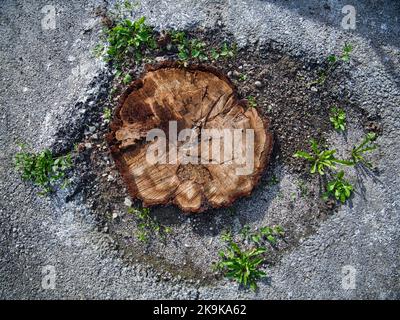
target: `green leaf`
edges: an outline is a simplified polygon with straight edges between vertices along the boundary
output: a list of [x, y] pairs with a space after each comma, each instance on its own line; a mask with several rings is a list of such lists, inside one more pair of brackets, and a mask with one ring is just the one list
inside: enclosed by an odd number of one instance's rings
[[297, 158], [303, 158], [309, 160], [313, 160], [314, 158], [308, 153], [304, 151], [297, 151], [293, 156]]

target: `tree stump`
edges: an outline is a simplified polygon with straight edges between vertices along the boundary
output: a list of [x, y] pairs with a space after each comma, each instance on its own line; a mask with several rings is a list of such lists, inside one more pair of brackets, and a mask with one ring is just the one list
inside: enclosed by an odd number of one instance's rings
[[[272, 147], [272, 136], [269, 130], [269, 120], [261, 118], [255, 108], [247, 108], [247, 100], [238, 100], [235, 88], [228, 78], [214, 68], [199, 65], [181, 68], [175, 63], [165, 63], [153, 66], [147, 66], [147, 70], [141, 78], [133, 82], [122, 96], [111, 125], [108, 141], [113, 159], [127, 186], [131, 196], [142, 200], [144, 206], [173, 203], [186, 212], [200, 212], [212, 207], [216, 208], [231, 205], [233, 201], [239, 197], [249, 195], [259, 179], [263, 170], [267, 166]], [[165, 132], [166, 149], [156, 149], [162, 145], [163, 137], [158, 137], [148, 141], [148, 136], [155, 128]], [[252, 163], [243, 162], [244, 154], [250, 154], [250, 141], [254, 141]], [[254, 168], [245, 175], [237, 172], [248, 166]], [[157, 157], [156, 162], [147, 160], [150, 153]], [[181, 140], [180, 133], [185, 129], [191, 129], [186, 131], [185, 139]], [[241, 139], [242, 144], [237, 144], [235, 138]], [[155, 151], [149, 152], [152, 147]]]

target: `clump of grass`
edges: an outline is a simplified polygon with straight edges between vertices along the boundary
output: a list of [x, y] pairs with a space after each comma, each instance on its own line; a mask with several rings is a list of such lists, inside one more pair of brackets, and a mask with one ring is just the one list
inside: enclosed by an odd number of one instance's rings
[[66, 174], [67, 170], [72, 167], [72, 161], [70, 153], [64, 156], [55, 157], [50, 150], [46, 149], [38, 153], [34, 153], [26, 151], [25, 145], [20, 145], [21, 151], [17, 152], [14, 159], [15, 161], [15, 168], [20, 173], [23, 180], [27, 181], [31, 181], [43, 190], [39, 193], [43, 195], [53, 191], [54, 184], [58, 181], [63, 181], [61, 187], [65, 187], [67, 185]]
[[284, 236], [284, 231], [281, 226], [267, 227], [263, 227], [258, 231], [251, 231], [250, 226], [246, 225], [241, 229], [240, 234], [243, 241], [250, 242], [252, 247], [245, 247], [234, 241], [232, 234], [229, 230], [222, 233], [221, 238], [225, 243], [225, 250], [221, 250], [219, 253], [220, 260], [214, 265], [214, 269], [222, 272], [228, 278], [236, 280], [241, 285], [245, 287], [249, 287], [253, 290], [257, 290], [257, 281], [265, 277], [266, 275], [264, 271], [260, 270], [261, 265], [264, 263], [267, 250], [262, 244], [269, 243], [274, 246], [277, 242], [277, 238]]
[[234, 241], [228, 241], [225, 252], [224, 250], [219, 251], [219, 255], [221, 259], [215, 266], [215, 269], [223, 272], [227, 278], [233, 279], [245, 287], [249, 287], [253, 290], [257, 290], [257, 281], [267, 276], [266, 273], [258, 268], [264, 261], [263, 255], [266, 251], [266, 249], [261, 247], [247, 250], [241, 249]]
[[200, 61], [204, 61], [208, 60], [206, 49], [206, 43], [198, 39], [191, 39], [189, 40], [185, 32], [181, 31], [173, 31], [170, 33], [171, 37], [172, 43], [176, 45], [178, 50], [178, 58], [182, 61], [185, 66], [187, 66], [190, 59], [197, 59]]
[[158, 221], [151, 217], [149, 208], [138, 208], [128, 207], [128, 213], [135, 215], [138, 224], [137, 225], [138, 228], [137, 239], [142, 242], [147, 243], [153, 235], [157, 235], [164, 241], [166, 240], [166, 236], [172, 232], [172, 230], [170, 227], [161, 225]]
[[353, 147], [351, 153], [351, 157], [352, 161], [354, 164], [361, 163], [370, 168], [372, 167], [372, 163], [366, 160], [365, 157], [365, 153], [373, 151], [377, 149], [378, 145], [374, 143], [377, 137], [376, 133], [369, 132], [364, 138], [360, 144]]
[[326, 169], [331, 169], [336, 170], [335, 164], [341, 164], [350, 165], [354, 164], [350, 161], [342, 160], [335, 158], [334, 154], [336, 153], [336, 150], [321, 150], [316, 140], [312, 139], [311, 142], [311, 146], [312, 154], [305, 151], [297, 151], [293, 156], [297, 158], [303, 158], [311, 163], [311, 167], [310, 171], [312, 174], [317, 173], [324, 175]]
[[346, 114], [344, 110], [340, 108], [333, 106], [330, 111], [331, 111], [330, 121], [334, 127], [335, 130], [340, 131], [345, 131], [346, 127]]
[[345, 203], [347, 199], [349, 199], [352, 193], [354, 188], [353, 187], [348, 181], [344, 180], [344, 171], [340, 171], [337, 175], [335, 175], [334, 179], [329, 182], [328, 183], [326, 188], [327, 190], [326, 194], [323, 196], [326, 198], [329, 196], [334, 196], [336, 200], [340, 200], [340, 202], [344, 204]]
[[154, 35], [153, 28], [145, 23], [145, 17], [142, 17], [135, 21], [132, 21], [128, 19], [123, 20], [110, 29], [106, 30], [107, 40], [108, 46], [106, 50], [105, 60], [114, 62], [117, 64], [121, 64], [128, 58], [133, 57], [135, 61], [139, 62], [142, 60], [144, 51], [148, 49], [155, 49], [157, 46]]

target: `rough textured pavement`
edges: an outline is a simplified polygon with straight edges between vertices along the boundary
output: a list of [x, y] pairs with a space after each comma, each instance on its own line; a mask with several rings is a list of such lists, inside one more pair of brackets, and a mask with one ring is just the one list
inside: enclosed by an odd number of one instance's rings
[[[1, 299], [80, 298], [129, 298], [133, 299], [184, 298], [214, 299], [232, 298], [280, 299], [285, 298], [330, 299], [370, 298], [389, 299], [400, 298], [400, 237], [399, 144], [400, 124], [399, 117], [400, 95], [400, 3], [396, 1], [353, 1], [357, 14], [357, 28], [353, 31], [343, 30], [340, 25], [344, 1], [208, 1], [160, 0], [144, 1], [137, 14], [147, 16], [150, 23], [161, 28], [214, 27], [219, 20], [233, 33], [241, 46], [250, 41], [272, 42], [293, 56], [325, 57], [347, 40], [354, 44], [357, 67], [352, 70], [355, 91], [363, 110], [380, 114], [384, 131], [379, 141], [381, 156], [378, 166], [381, 170], [378, 181], [365, 176], [364, 183], [366, 197], [356, 193], [351, 206], [345, 206], [321, 225], [319, 230], [269, 270], [270, 282], [262, 283], [257, 293], [241, 290], [233, 283], [224, 281], [205, 287], [177, 280], [162, 283], [140, 266], [126, 266], [109, 245], [106, 235], [98, 232], [91, 213], [76, 203], [65, 204], [60, 198], [40, 198], [31, 186], [22, 183], [13, 170], [12, 159], [18, 141], [25, 141], [37, 150], [54, 145], [58, 128], [69, 122], [71, 110], [83, 110], [100, 90], [97, 79], [104, 76], [105, 66], [91, 57], [91, 50], [97, 41], [98, 31], [92, 10], [103, 1], [17, 1], [5, 0], [0, 2], [0, 141], [2, 145], [0, 175], [0, 295]], [[54, 290], [41, 288], [42, 266], [53, 265], [56, 269], [56, 286]], [[40, 11], [50, 3], [57, 11], [55, 29], [43, 30], [40, 22], [46, 14]], [[342, 285], [344, 265], [355, 269], [356, 285], [354, 289], [346, 289]]]

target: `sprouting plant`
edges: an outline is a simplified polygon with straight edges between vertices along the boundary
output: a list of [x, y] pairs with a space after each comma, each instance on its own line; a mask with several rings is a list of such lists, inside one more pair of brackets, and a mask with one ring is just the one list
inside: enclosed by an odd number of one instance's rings
[[223, 44], [219, 50], [217, 49], [212, 48], [211, 51], [211, 55], [212, 59], [217, 60], [220, 58], [226, 59], [235, 57], [236, 51], [236, 45], [229, 46], [227, 43], [223, 43]]
[[202, 61], [209, 60], [205, 51], [206, 43], [201, 41], [197, 39], [194, 39], [189, 42], [190, 46], [190, 49], [191, 57], [195, 59], [200, 59], [198, 60]]
[[362, 163], [368, 167], [372, 167], [371, 163], [365, 159], [364, 154], [368, 152], [374, 151], [378, 146], [377, 144], [373, 143], [376, 139], [377, 135], [371, 132], [366, 135], [362, 141], [358, 146], [354, 146], [351, 152], [351, 156], [353, 164]]
[[110, 108], [106, 107], [106, 109], [105, 107], [103, 111], [102, 118], [104, 123], [108, 123], [110, 122], [112, 117], [112, 113]]
[[352, 48], [351, 44], [345, 44], [342, 50], [340, 57], [339, 57], [334, 54], [328, 56], [327, 61], [327, 67], [322, 70], [320, 70], [318, 75], [318, 79], [308, 84], [308, 86], [315, 85], [313, 84], [317, 84], [321, 85], [324, 84], [328, 76], [338, 65], [339, 61], [348, 62], [350, 61], [350, 54], [353, 48]]
[[120, 63], [130, 54], [133, 54], [134, 59], [137, 61], [141, 61], [143, 56], [143, 51], [148, 48], [154, 49], [156, 47], [156, 43], [153, 32], [153, 28], [149, 26], [145, 23], [145, 17], [141, 17], [139, 20], [133, 21], [126, 19], [117, 24], [116, 26], [107, 31], [108, 39], [107, 37], [108, 44], [107, 55], [107, 59]]
[[257, 281], [267, 275], [259, 269], [264, 260], [263, 255], [266, 251], [266, 249], [261, 247], [244, 250], [239, 247], [235, 242], [229, 241], [227, 245], [226, 251], [220, 250], [219, 255], [221, 260], [215, 265], [215, 269], [222, 271], [227, 278], [233, 279], [245, 287], [249, 287], [253, 290], [257, 290]]
[[251, 231], [250, 226], [246, 225], [241, 229], [240, 233], [244, 240], [250, 240], [255, 243], [259, 245], [260, 244], [265, 240], [266, 240], [272, 244], [275, 244], [277, 241], [276, 237], [279, 236], [284, 236], [284, 231], [282, 227], [281, 226], [277, 226], [269, 227], [267, 226], [261, 227], [259, 231]]
[[238, 78], [239, 81], [243, 82], [247, 80], [247, 75], [243, 73], [241, 73]]
[[237, 48], [235, 43], [231, 46], [230, 46], [226, 43], [224, 43], [221, 48], [220, 51], [220, 56], [223, 58], [231, 58], [235, 56]]
[[279, 183], [279, 180], [276, 175], [272, 175], [269, 181], [268, 180], [268, 184], [271, 186], [276, 185]]
[[169, 227], [161, 225], [159, 222], [150, 216], [150, 208], [137, 208], [129, 207], [127, 211], [130, 214], [134, 214], [138, 221], [137, 225], [138, 229], [137, 237], [139, 241], [144, 242], [148, 242], [152, 234], [157, 234], [163, 241], [166, 239], [166, 235], [171, 233], [172, 229]]
[[277, 236], [283, 237], [285, 234], [284, 230], [281, 226], [277, 225], [278, 226], [269, 227], [267, 226], [260, 228], [260, 235], [272, 244], [276, 244], [277, 242]]
[[54, 157], [50, 150], [46, 149], [38, 153], [27, 152], [22, 144], [21, 149], [15, 156], [15, 167], [18, 172], [20, 172], [23, 180], [31, 181], [36, 185], [42, 188], [43, 190], [42, 194], [46, 194], [53, 191], [53, 186], [56, 181], [63, 180], [62, 187], [66, 186], [68, 180], [66, 180], [66, 171], [72, 167], [72, 160], [70, 154], [58, 157]]
[[184, 31], [172, 31], [171, 33], [171, 37], [172, 43], [176, 44], [178, 49], [178, 58], [181, 60], [186, 62], [190, 57], [189, 41], [188, 40]]
[[231, 230], [226, 230], [221, 233], [221, 240], [225, 242], [231, 242], [233, 240]]
[[132, 81], [132, 76], [130, 74], [126, 74], [123, 79], [123, 81], [122, 79], [123, 84], [127, 85], [131, 83]]
[[308, 153], [304, 151], [300, 151], [296, 152], [293, 156], [297, 158], [303, 158], [307, 160], [311, 163], [311, 169], [310, 171], [312, 174], [317, 172], [321, 175], [324, 175], [327, 168], [336, 170], [335, 164], [341, 164], [350, 165], [354, 164], [350, 161], [342, 160], [335, 158], [334, 154], [336, 153], [336, 150], [321, 150], [316, 141], [313, 138], [311, 141], [311, 147], [313, 154]]
[[350, 54], [352, 50], [353, 49], [351, 44], [345, 44], [342, 50], [340, 57], [339, 57], [335, 55], [334, 54], [329, 56], [327, 60], [328, 60], [328, 64], [333, 68], [338, 62], [340, 60], [344, 62], [349, 62], [350, 60]]
[[350, 53], [351, 53], [353, 49], [351, 44], [345, 44], [345, 46], [343, 48], [341, 58], [342, 61], [346, 62], [350, 61]]
[[257, 107], [257, 103], [255, 97], [253, 96], [248, 96], [247, 99], [249, 107], [253, 108]]
[[330, 121], [334, 127], [336, 131], [344, 131], [346, 127], [346, 114], [344, 110], [340, 108], [333, 106], [330, 111], [331, 111]]
[[350, 197], [353, 190], [353, 186], [347, 181], [343, 179], [344, 175], [344, 171], [340, 171], [335, 177], [332, 181], [328, 182], [327, 187], [327, 195], [331, 195], [333, 196], [342, 203], [346, 203], [344, 202]]
[[173, 31], [170, 33], [171, 37], [172, 43], [177, 45], [178, 51], [178, 58], [183, 61], [185, 66], [187, 65], [189, 59], [197, 59], [201, 61], [209, 60], [206, 51], [206, 43], [198, 39], [193, 39], [189, 40], [186, 35], [184, 31]]

